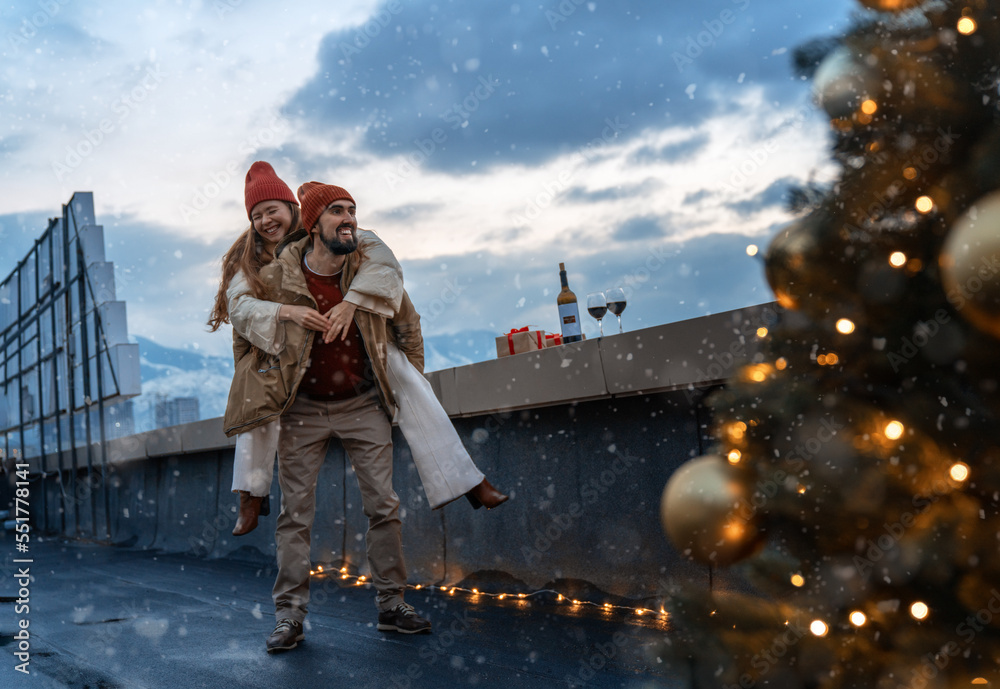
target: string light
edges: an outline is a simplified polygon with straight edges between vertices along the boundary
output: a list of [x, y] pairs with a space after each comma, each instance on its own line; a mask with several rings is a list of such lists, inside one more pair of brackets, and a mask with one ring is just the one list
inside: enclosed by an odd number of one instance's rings
[[889, 258], [889, 262], [892, 266], [897, 268], [901, 267], [906, 264], [907, 257], [903, 252], [897, 251], [891, 254]]
[[859, 611], [854, 611], [850, 614], [849, 618], [852, 624], [859, 627], [863, 626], [867, 621], [867, 617], [863, 612]]
[[904, 428], [903, 424], [893, 419], [892, 421], [888, 422], [884, 428], [884, 433], [885, 437], [891, 440], [895, 440], [900, 438], [904, 432]]
[[915, 205], [916, 210], [922, 214], [930, 213], [934, 207], [934, 201], [930, 196], [924, 195], [917, 198]]
[[964, 482], [969, 477], [970, 469], [968, 465], [963, 462], [957, 462], [951, 466], [949, 470], [949, 474], [952, 479], [957, 482]]
[[762, 338], [766, 337], [768, 333], [768, 329], [762, 326], [757, 329], [756, 333], [758, 338]]
[[[511, 597], [516, 598], [518, 603], [527, 603], [529, 599], [545, 594], [554, 595], [556, 603], [564, 603], [574, 606], [589, 606], [597, 608], [606, 613], [614, 611], [626, 611], [637, 616], [651, 615], [664, 620], [669, 617], [669, 613], [662, 605], [659, 610], [631, 605], [619, 605], [608, 602], [599, 603], [574, 599], [569, 599], [563, 594], [551, 589], [542, 589], [527, 593], [489, 592], [481, 591], [477, 588], [465, 588], [453, 586], [440, 586], [428, 584], [408, 584], [407, 588], [416, 590], [439, 591], [448, 595], [463, 593], [485, 598], [496, 598], [499, 602]], [[366, 575], [350, 575], [346, 566], [336, 570], [329, 569], [324, 572], [318, 565], [315, 569], [311, 569], [310, 574], [316, 576], [328, 574], [332, 571], [337, 571], [340, 579], [351, 579], [354, 583], [349, 585], [363, 586], [371, 584]]]
[[829, 629], [827, 624], [821, 620], [817, 619], [810, 623], [810, 630], [812, 634], [818, 637], [822, 637], [826, 635]]
[[730, 463], [735, 465], [739, 463], [741, 459], [741, 452], [737, 449], [733, 449], [728, 453], [727, 458]]
[[787, 361], [784, 357], [780, 357], [775, 361], [775, 366], [777, 370], [784, 370], [787, 366]]
[[970, 17], [962, 17], [957, 24], [957, 28], [958, 32], [964, 35], [970, 35], [977, 30], [977, 23]]
[[929, 615], [929, 609], [927, 605], [920, 601], [916, 601], [910, 607], [910, 613], [916, 620], [923, 620]]
[[840, 318], [836, 323], [836, 327], [837, 331], [844, 335], [852, 333], [855, 329], [855, 325], [854, 322], [847, 318]]
[[869, 115], [873, 115], [878, 109], [878, 104], [873, 100], [869, 99], [864, 101], [861, 105], [861, 110], [864, 114]]
[[796, 573], [791, 576], [790, 580], [792, 584], [796, 587], [801, 587], [804, 585], [805, 581], [804, 577], [800, 574]]
[[758, 246], [754, 244], [751, 244], [746, 247], [746, 252], [748, 256], [755, 256], [758, 252]]

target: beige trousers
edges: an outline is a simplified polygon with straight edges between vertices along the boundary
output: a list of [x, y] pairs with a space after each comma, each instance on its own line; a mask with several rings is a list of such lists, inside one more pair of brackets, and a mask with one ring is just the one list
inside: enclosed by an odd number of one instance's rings
[[[431, 509], [435, 509], [460, 497], [482, 482], [485, 477], [474, 463], [427, 379], [417, 371], [402, 352], [393, 343], [387, 343], [387, 368], [389, 384], [397, 403], [396, 422], [405, 437]], [[270, 490], [279, 435], [279, 422], [275, 421], [237, 436], [232, 491], [246, 491], [255, 496], [267, 496]]]
[[332, 437], [340, 440], [354, 468], [362, 498], [363, 509], [370, 522], [366, 536], [367, 556], [377, 594], [376, 605], [381, 612], [402, 603], [407, 577], [402, 551], [399, 500], [392, 486], [392, 449], [390, 424], [374, 389], [350, 400], [335, 402], [322, 402], [298, 397], [282, 417], [279, 445], [279, 481], [282, 493], [281, 508], [276, 527], [278, 573], [272, 592], [277, 619], [304, 620], [308, 609], [311, 531], [315, 515], [317, 478]]

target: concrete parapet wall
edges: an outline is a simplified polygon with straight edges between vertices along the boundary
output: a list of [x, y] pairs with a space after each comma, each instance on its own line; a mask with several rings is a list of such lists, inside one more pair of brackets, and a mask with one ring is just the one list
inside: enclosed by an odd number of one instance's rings
[[[669, 544], [660, 529], [659, 500], [671, 472], [706, 448], [707, 415], [700, 402], [705, 391], [722, 383], [741, 362], [756, 355], [757, 328], [771, 326], [777, 312], [770, 304], [428, 374], [429, 379], [478, 467], [513, 499], [495, 511], [473, 510], [464, 499], [430, 512], [404, 438], [394, 429], [395, 485], [403, 506], [404, 544], [411, 583], [453, 584], [484, 570], [504, 572], [535, 588], [560, 580], [583, 580], [615, 595], [633, 599], [660, 599], [668, 580], [708, 583], [708, 571], [684, 560]], [[274, 562], [273, 528], [280, 498], [276, 477], [272, 487], [272, 513], [253, 534], [231, 537], [238, 501], [231, 489], [234, 440], [223, 436], [219, 418], [114, 440], [107, 445], [108, 480], [90, 479], [66, 470], [54, 471], [55, 458], [45, 458], [46, 476], [32, 505], [36, 528], [104, 540], [125, 546]], [[356, 482], [339, 442], [333, 441], [319, 478], [312, 555], [315, 563], [367, 573], [363, 535], [367, 527]]]

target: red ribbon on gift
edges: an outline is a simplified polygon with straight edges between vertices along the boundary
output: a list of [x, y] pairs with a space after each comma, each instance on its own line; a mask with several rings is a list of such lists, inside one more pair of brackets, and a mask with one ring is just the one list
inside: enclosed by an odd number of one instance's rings
[[[513, 342], [513, 334], [517, 333], [530, 331], [530, 326], [526, 326], [519, 329], [512, 329], [507, 335], [509, 350], [511, 355], [515, 355], [515, 350]], [[542, 340], [542, 331], [538, 330], [536, 333], [539, 350], [540, 349], [544, 348], [544, 344]]]
[[557, 346], [562, 344], [562, 335], [558, 333], [552, 333], [546, 334], [545, 339], [553, 341], [550, 346], [553, 345]]

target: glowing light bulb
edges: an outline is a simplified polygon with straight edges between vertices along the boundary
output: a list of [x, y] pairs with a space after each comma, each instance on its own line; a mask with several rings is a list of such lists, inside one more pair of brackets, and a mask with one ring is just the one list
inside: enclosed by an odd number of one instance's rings
[[732, 464], [736, 464], [740, 462], [741, 458], [741, 453], [738, 449], [734, 449], [729, 452], [727, 457], [728, 461]]
[[642, 615], [644, 610], [636, 608], [635, 613], [638, 615]]
[[894, 267], [901, 267], [906, 264], [907, 257], [903, 252], [897, 251], [891, 254], [889, 258], [889, 263]]
[[755, 256], [759, 250], [758, 246], [754, 244], [751, 244], [746, 247], [746, 252], [748, 256]]
[[930, 196], [924, 195], [916, 199], [915, 206], [916, 210], [922, 214], [930, 213], [934, 207], [934, 201]]
[[478, 595], [479, 593], [478, 589], [474, 588], [475, 589], [472, 589], [473, 594], [474, 594]]
[[839, 356], [835, 353], [832, 352], [827, 354], [826, 359], [826, 363], [831, 366], [836, 365], [839, 361]]
[[323, 572], [323, 568], [321, 565], [317, 567], [317, 569], [319, 572]]
[[891, 440], [895, 440], [901, 437], [904, 431], [904, 425], [897, 420], [893, 420], [888, 422], [884, 428], [884, 435]]
[[872, 115], [879, 109], [877, 104], [874, 100], [868, 99], [861, 104], [861, 110], [864, 114], [868, 115]]
[[787, 366], [787, 361], [784, 357], [780, 357], [775, 361], [775, 366], [777, 370], [784, 370]]
[[791, 576], [790, 580], [793, 585], [797, 587], [801, 587], [804, 585], [805, 581], [804, 577], [797, 573]]
[[921, 601], [917, 601], [910, 605], [910, 614], [916, 619], [921, 620], [926, 618], [929, 613], [929, 609], [927, 605]]
[[762, 326], [762, 327], [758, 328], [756, 333], [759, 338], [763, 338], [767, 336], [768, 332], [768, 328]]
[[903, 177], [909, 180], [915, 179], [918, 175], [918, 170], [914, 167], [910, 166], [903, 169]]
[[864, 613], [860, 611], [853, 611], [849, 617], [851, 623], [858, 627], [862, 626], [868, 621]]
[[962, 17], [957, 24], [957, 30], [964, 35], [969, 35], [973, 33], [977, 30], [977, 23], [970, 17]]
[[818, 637], [822, 637], [826, 635], [829, 629], [827, 624], [821, 620], [817, 619], [812, 621], [809, 628], [812, 634]]
[[952, 479], [958, 482], [963, 482], [969, 477], [970, 469], [968, 465], [963, 462], [957, 462], [951, 466], [949, 470], [949, 474]]
[[855, 326], [854, 322], [847, 318], [840, 318], [836, 323], [836, 330], [842, 334], [850, 334], [855, 330]]

